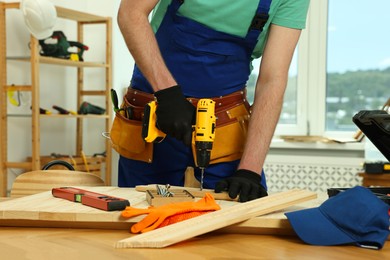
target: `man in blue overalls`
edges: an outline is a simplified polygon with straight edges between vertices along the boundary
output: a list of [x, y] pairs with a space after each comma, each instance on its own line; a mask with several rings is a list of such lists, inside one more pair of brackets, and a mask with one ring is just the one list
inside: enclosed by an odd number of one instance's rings
[[[135, 108], [154, 98], [157, 100], [157, 125], [168, 137], [162, 142], [153, 146], [146, 157], [120, 154], [118, 184], [123, 187], [132, 187], [143, 184], [158, 183], [176, 185], [184, 185], [184, 172], [187, 166], [195, 166], [191, 147], [192, 125], [194, 120], [196, 103], [199, 98], [212, 98], [216, 103], [217, 128], [210, 165], [206, 169], [204, 177], [204, 187], [213, 189], [217, 192], [228, 191], [232, 199], [238, 195], [241, 202], [267, 196], [265, 178], [262, 168], [280, 113], [287, 81], [290, 63], [301, 32], [305, 25], [309, 0], [159, 0], [122, 0], [118, 14], [118, 23], [126, 43], [136, 63], [130, 86], [126, 95], [126, 103]], [[251, 60], [262, 56], [259, 75], [256, 85], [254, 104], [250, 108], [245, 95], [245, 87], [251, 71]], [[153, 9], [154, 14], [150, 25], [148, 17]], [[199, 180], [199, 170], [195, 168], [195, 175]]]

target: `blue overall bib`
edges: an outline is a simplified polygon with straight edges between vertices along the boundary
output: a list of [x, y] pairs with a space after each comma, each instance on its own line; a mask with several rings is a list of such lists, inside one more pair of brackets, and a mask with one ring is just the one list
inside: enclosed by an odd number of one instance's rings
[[[184, 0], [172, 0], [163, 19], [156, 33], [156, 38], [166, 65], [182, 89], [185, 96], [198, 98], [223, 96], [244, 89], [250, 74], [251, 55], [268, 16], [271, 0], [261, 0], [259, 4], [254, 18], [246, 36], [240, 37], [217, 31], [203, 25], [195, 21], [177, 14], [178, 10]], [[149, 163], [128, 159], [122, 156], [120, 157], [118, 183], [119, 187], [132, 187], [149, 183], [157, 183], [181, 186], [184, 184], [184, 172], [187, 166], [195, 166], [191, 149], [176, 139], [167, 136], [162, 143], [154, 144], [153, 162]], [[231, 162], [212, 164], [206, 168], [204, 178], [204, 188], [214, 189], [216, 183], [220, 180], [232, 175], [238, 167], [239, 159]], [[154, 93], [152, 87], [135, 64], [130, 87], [149, 93]], [[195, 177], [200, 180], [200, 170], [195, 167]], [[262, 185], [266, 188], [265, 176], [263, 171], [262, 178]]]

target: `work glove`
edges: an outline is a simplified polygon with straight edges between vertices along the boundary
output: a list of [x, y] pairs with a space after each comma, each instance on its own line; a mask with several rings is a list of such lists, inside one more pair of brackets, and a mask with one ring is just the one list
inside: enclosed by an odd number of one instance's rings
[[151, 206], [151, 207], [144, 209], [134, 208], [129, 206], [125, 208], [122, 212], [121, 216], [128, 218], [144, 214], [148, 214], [146, 217], [131, 227], [131, 233], [144, 233], [152, 230], [188, 219], [210, 212], [221, 209], [220, 207], [215, 201], [213, 197], [210, 193], [206, 193], [204, 197], [196, 202], [190, 201], [186, 202], [182, 202], [172, 203], [156, 207]]
[[155, 92], [154, 95], [157, 99], [156, 118], [156, 124], [159, 129], [166, 134], [184, 142], [187, 146], [191, 146], [192, 132], [192, 125], [195, 120], [195, 115], [196, 109], [184, 96], [179, 85], [172, 87]]
[[229, 197], [233, 199], [239, 195], [238, 202], [244, 202], [256, 199], [261, 197], [268, 196], [267, 192], [264, 187], [260, 184], [261, 182], [261, 175], [254, 172], [247, 170], [241, 169], [238, 170], [231, 176], [218, 182], [215, 187], [215, 192], [219, 193], [223, 191], [228, 191]]

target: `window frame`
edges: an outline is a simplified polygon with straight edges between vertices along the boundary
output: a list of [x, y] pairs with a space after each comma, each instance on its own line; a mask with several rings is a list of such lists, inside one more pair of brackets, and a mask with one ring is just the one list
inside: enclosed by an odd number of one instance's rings
[[297, 123], [293, 125], [279, 124], [276, 126], [275, 136], [282, 135], [312, 135], [329, 136], [337, 138], [349, 138], [353, 137], [354, 132], [348, 131], [339, 132], [333, 131], [326, 131], [326, 100], [327, 58], [328, 0], [318, 0], [316, 1], [311, 1], [307, 19], [306, 27], [302, 32], [297, 48], [298, 52], [297, 63], [298, 61], [297, 84]]

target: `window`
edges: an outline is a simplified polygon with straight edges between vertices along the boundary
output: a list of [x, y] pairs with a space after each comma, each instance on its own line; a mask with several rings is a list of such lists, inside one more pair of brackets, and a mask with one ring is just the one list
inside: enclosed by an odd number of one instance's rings
[[387, 30], [390, 23], [390, 17], [388, 13], [390, 9], [390, 1], [384, 0], [365, 1], [361, 0], [350, 1], [342, 0], [328, 0], [328, 11], [327, 48], [326, 103], [326, 131], [352, 131], [355, 127], [351, 119], [357, 111], [367, 109], [380, 109], [390, 96], [390, 35]]
[[[360, 110], [380, 109], [390, 96], [390, 35], [387, 28], [390, 23], [390, 17], [387, 12], [390, 8], [390, 0], [376, 0], [369, 2], [361, 0], [352, 1], [342, 0], [317, 0], [311, 1], [306, 28], [302, 34], [290, 68], [289, 79], [281, 115], [275, 135], [318, 135], [348, 137], [352, 137], [357, 128], [352, 121], [352, 116]], [[257, 76], [259, 60], [254, 65], [253, 73]], [[252, 75], [248, 85], [249, 87], [251, 82], [255, 83]]]

